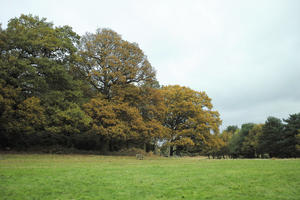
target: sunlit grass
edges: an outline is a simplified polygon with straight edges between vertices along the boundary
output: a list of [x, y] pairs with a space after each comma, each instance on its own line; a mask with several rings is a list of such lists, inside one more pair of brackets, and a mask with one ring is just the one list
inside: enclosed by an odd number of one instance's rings
[[152, 199], [240, 199], [268, 199], [272, 200], [293, 199], [300, 199], [300, 160], [291, 159], [286, 160], [211, 160], [200, 158], [174, 158], [148, 157], [144, 160], [137, 160], [133, 157], [90, 156], [86, 155], [19, 155], [5, 154], [0, 156], [0, 199], [72, 199]]

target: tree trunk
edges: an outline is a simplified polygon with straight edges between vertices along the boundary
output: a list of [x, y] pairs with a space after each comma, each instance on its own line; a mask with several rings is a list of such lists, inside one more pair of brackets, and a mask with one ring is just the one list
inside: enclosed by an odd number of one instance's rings
[[113, 150], [113, 146], [112, 141], [109, 141], [109, 151], [112, 152]]
[[170, 146], [170, 152], [169, 153], [170, 157], [173, 156], [173, 151], [174, 153], [173, 146]]
[[154, 154], [157, 155], [158, 155], [158, 147], [156, 143], [154, 145]]

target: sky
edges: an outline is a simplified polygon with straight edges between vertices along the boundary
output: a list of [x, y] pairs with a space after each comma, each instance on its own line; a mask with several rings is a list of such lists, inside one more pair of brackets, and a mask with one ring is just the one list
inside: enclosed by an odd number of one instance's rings
[[240, 125], [244, 123], [264, 123], [268, 116], [272, 116], [286, 119], [291, 114], [300, 113], [300, 0], [294, 0], [184, 0], [109, 0], [87, 0], [83, 1], [71, 0], [0, 0], [0, 22], [5, 29], [9, 19], [25, 14], [31, 14], [46, 18], [56, 26], [69, 25], [81, 36], [88, 32], [94, 33], [97, 28], [109, 28], [120, 34], [124, 40], [137, 43], [147, 56], [150, 62], [157, 72], [157, 78], [161, 85], [171, 85], [178, 84], [199, 91], [205, 91], [212, 100], [214, 110], [218, 111], [223, 122], [222, 129], [230, 125]]

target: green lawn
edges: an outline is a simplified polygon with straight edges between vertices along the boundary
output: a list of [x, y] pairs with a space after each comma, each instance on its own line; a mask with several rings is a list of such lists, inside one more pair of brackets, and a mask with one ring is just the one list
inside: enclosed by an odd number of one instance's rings
[[0, 157], [0, 198], [9, 200], [18, 199], [22, 200], [47, 199], [105, 199], [109, 200], [114, 199], [150, 200], [157, 199], [198, 199], [241, 200], [245, 199], [254, 200], [269, 200], [300, 199], [300, 160], [291, 159], [275, 160], [212, 160], [196, 158], [145, 158], [145, 160], [137, 160], [133, 157], [122, 157], [79, 155], [25, 155], [3, 154]]

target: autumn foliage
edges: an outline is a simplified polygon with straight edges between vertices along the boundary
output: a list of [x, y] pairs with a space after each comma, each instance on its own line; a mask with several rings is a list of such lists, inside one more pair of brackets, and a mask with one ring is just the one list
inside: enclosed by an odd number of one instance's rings
[[[158, 146], [168, 150], [160, 153], [171, 155], [196, 155], [203, 154], [214, 157], [218, 157], [227, 155], [238, 156], [242, 153], [248, 156], [255, 156], [266, 151], [258, 138], [270, 138], [267, 132], [261, 133], [267, 126], [258, 125], [238, 135], [229, 130], [220, 134], [219, 129], [221, 120], [218, 112], [214, 110], [210, 99], [204, 91], [195, 91], [190, 88], [177, 85], [160, 86], [156, 78], [156, 71], [151, 65], [146, 56], [136, 43], [132, 43], [122, 39], [121, 35], [109, 29], [97, 29], [95, 33], [87, 33], [81, 37], [68, 26], [56, 27], [44, 18], [35, 17], [31, 15], [23, 15], [10, 20], [6, 29], [0, 29], [0, 148], [5, 149], [9, 148], [23, 150], [35, 147], [43, 148], [56, 146], [79, 149], [100, 151], [104, 153], [129, 149], [141, 149], [158, 152]], [[298, 120], [295, 125], [285, 129], [290, 137], [282, 136], [290, 144], [297, 145], [292, 138], [296, 135], [299, 140]]]
[[177, 154], [191, 150], [191, 147], [199, 146], [198, 151], [201, 152], [207, 142], [204, 135], [210, 135], [217, 132], [221, 121], [217, 112], [212, 110], [212, 106], [209, 98], [204, 92], [198, 92], [186, 87], [176, 86], [169, 86], [161, 87], [156, 79], [156, 73], [147, 58], [137, 44], [126, 41], [117, 33], [109, 29], [99, 29], [94, 33], [88, 33], [81, 37], [76, 34], [70, 26], [56, 27], [45, 19], [28, 15], [22, 15], [18, 18], [14, 18], [10, 20], [6, 29], [1, 29], [0, 36], [1, 57], [0, 64], [0, 113], [1, 147], [6, 148], [26, 149], [36, 146], [53, 146], [53, 145], [106, 152], [117, 151], [126, 148], [139, 148], [153, 152], [159, 143], [170, 146], [172, 155], [175, 150]]

